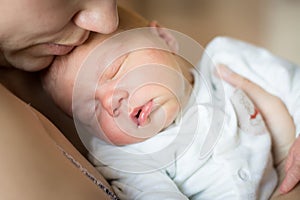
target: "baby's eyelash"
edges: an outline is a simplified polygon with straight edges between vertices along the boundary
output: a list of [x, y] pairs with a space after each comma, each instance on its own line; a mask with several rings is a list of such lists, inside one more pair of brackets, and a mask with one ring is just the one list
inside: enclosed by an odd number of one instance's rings
[[112, 80], [118, 73], [127, 56], [128, 55], [124, 55], [120, 57], [114, 61], [105, 69], [103, 74], [100, 79], [100, 81]]
[[112, 64], [109, 68], [108, 70], [110, 78], [114, 78], [118, 73], [120, 71], [121, 67], [126, 59], [128, 55], [124, 55], [120, 57], [112, 63]]
[[115, 61], [118, 63], [113, 63], [113, 65], [109, 67], [110, 69], [109, 70], [109, 74], [112, 76], [110, 77], [114, 77], [117, 73], [119, 70], [121, 66], [122, 65], [118, 62], [120, 61]]

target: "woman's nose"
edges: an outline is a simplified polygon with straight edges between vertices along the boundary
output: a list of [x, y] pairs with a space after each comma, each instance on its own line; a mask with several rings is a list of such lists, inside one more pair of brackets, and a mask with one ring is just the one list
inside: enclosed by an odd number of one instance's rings
[[79, 27], [86, 30], [100, 33], [105, 34], [111, 33], [111, 32], [115, 31], [118, 25], [118, 16], [117, 5], [116, 0], [87, 0], [83, 6], [83, 9], [76, 14], [73, 19], [75, 24]]
[[113, 117], [115, 117], [119, 115], [120, 114], [120, 110], [119, 109], [122, 104], [123, 100], [127, 99], [129, 95], [127, 91], [122, 89], [117, 89], [111, 90], [103, 88], [99, 88], [96, 94], [96, 96], [97, 100], [101, 102], [101, 104], [106, 111]]

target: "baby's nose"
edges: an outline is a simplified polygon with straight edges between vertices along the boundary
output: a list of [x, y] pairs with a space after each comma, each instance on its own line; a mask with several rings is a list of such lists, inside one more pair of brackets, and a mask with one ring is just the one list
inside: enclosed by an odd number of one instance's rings
[[104, 95], [102, 95], [101, 99], [99, 99], [104, 109], [113, 117], [115, 117], [119, 115], [120, 114], [120, 110], [119, 109], [122, 104], [123, 100], [127, 99], [129, 95], [127, 91], [125, 90], [120, 89], [116, 89], [111, 91], [106, 91]]

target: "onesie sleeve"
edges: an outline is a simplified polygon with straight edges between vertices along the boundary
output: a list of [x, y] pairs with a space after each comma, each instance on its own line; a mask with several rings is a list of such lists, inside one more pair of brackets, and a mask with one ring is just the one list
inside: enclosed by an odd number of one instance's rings
[[151, 200], [155, 199], [174, 200], [187, 200], [188, 198], [180, 192], [176, 185], [168, 176], [164, 171], [158, 170], [153, 172], [145, 173], [128, 173], [119, 171], [112, 168], [104, 165], [98, 164], [95, 168], [108, 180], [117, 196], [122, 200]]
[[116, 195], [122, 200], [149, 200], [147, 199], [185, 200], [189, 199], [180, 191], [175, 183], [168, 175], [167, 169], [158, 162], [153, 157], [146, 154], [141, 154], [141, 145], [145, 147], [145, 144], [137, 144], [136, 150], [130, 147], [130, 145], [119, 147], [107, 144], [99, 139], [94, 138], [90, 140], [89, 147], [90, 152], [89, 159], [95, 167], [111, 185]]
[[[235, 39], [224, 37], [217, 37], [212, 42], [207, 45], [206, 52], [204, 56], [212, 61], [213, 65], [221, 63], [226, 65], [229, 67], [235, 72], [247, 78], [260, 86], [270, 93], [280, 98], [286, 106], [294, 121], [296, 128], [296, 136], [298, 136], [300, 132], [300, 67], [297, 65], [273, 54], [267, 50]], [[215, 66], [209, 66], [213, 69]]]

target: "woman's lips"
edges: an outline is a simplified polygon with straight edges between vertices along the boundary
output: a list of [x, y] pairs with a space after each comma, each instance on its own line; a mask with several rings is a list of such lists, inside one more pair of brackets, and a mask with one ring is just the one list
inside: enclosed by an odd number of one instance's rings
[[71, 45], [64, 45], [52, 43], [43, 44], [46, 46], [44, 46], [48, 54], [52, 55], [56, 55], [60, 56], [61, 55], [65, 55], [72, 51], [75, 46]]
[[90, 32], [88, 31], [80, 32], [82, 31], [75, 33], [66, 39], [67, 38], [62, 38], [61, 40], [57, 40], [55, 41], [42, 44], [48, 54], [53, 55], [59, 55], [57, 56], [65, 55], [71, 52], [76, 46], [80, 46], [81, 45], [89, 38]]
[[149, 116], [152, 110], [153, 105], [153, 101], [151, 100], [144, 105], [140, 107], [135, 108], [131, 114], [131, 118], [134, 122], [135, 123], [139, 126], [143, 126], [147, 123], [148, 119]]

